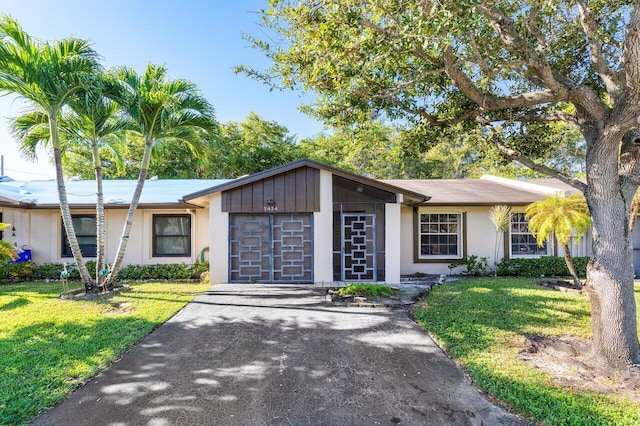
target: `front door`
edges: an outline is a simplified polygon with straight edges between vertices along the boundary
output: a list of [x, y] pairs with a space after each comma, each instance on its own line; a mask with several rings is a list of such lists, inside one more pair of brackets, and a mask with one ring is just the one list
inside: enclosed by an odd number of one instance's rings
[[305, 283], [313, 281], [312, 230], [312, 214], [230, 214], [230, 274], [229, 278], [230, 282], [274, 282]]
[[355, 213], [342, 213], [342, 281], [377, 281], [376, 273], [375, 214]]

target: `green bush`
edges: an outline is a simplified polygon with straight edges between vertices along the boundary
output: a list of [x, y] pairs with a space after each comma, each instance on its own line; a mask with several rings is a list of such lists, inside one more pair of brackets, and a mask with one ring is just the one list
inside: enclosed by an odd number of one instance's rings
[[[168, 281], [183, 280], [200, 280], [202, 273], [209, 271], [209, 261], [192, 264], [182, 264], [128, 265], [123, 267], [117, 278], [121, 280], [164, 280]], [[21, 263], [12, 263], [0, 264], [0, 283], [10, 283], [37, 280], [59, 280], [64, 265], [60, 263], [45, 263], [38, 265], [32, 262], [25, 262]], [[69, 280], [80, 280], [80, 274], [73, 263], [68, 263]], [[96, 261], [90, 260], [85, 263], [93, 277], [95, 274]]]
[[[43, 263], [35, 267], [35, 268], [32, 280], [59, 280], [64, 265], [59, 263]], [[72, 259], [67, 264], [67, 269], [69, 272], [69, 280], [80, 280], [80, 275]], [[86, 265], [91, 275], [95, 275], [96, 262], [92, 260], [88, 260]]]
[[[569, 276], [570, 274], [563, 257], [549, 256], [544, 256], [537, 258], [524, 258], [502, 259], [497, 265], [497, 275], [502, 276], [515, 276], [530, 277], [551, 276]], [[582, 277], [586, 277], [586, 268], [589, 261], [589, 257], [576, 257], [572, 259], [578, 276]]]
[[117, 277], [122, 280], [183, 280], [200, 279], [200, 275], [204, 272], [209, 270], [209, 262], [204, 262], [198, 262], [192, 265], [188, 264], [179, 264], [175, 263], [169, 264], [143, 265], [128, 265], [122, 268]]
[[460, 266], [465, 266], [465, 269], [461, 273], [462, 275], [475, 276], [485, 276], [489, 274], [489, 265], [487, 257], [479, 257], [476, 255], [471, 255], [458, 260], [452, 262], [449, 266], [450, 270]]
[[391, 295], [394, 291], [391, 287], [384, 285], [369, 283], [355, 283], [348, 286], [339, 289], [339, 295], [342, 296], [348, 295], [365, 296], [382, 296], [387, 297]]
[[35, 274], [36, 266], [33, 262], [29, 261], [28, 262], [12, 263], [4, 263], [0, 264], [0, 282], [7, 284], [18, 282], [29, 281], [33, 279]]

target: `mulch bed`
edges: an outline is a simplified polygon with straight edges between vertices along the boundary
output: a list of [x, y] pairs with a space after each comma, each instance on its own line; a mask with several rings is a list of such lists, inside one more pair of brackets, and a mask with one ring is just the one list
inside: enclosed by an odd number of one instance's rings
[[91, 300], [106, 299], [118, 293], [124, 291], [128, 291], [132, 289], [128, 286], [119, 286], [107, 292], [103, 292], [95, 293], [91, 292], [87, 293], [84, 288], [81, 288], [61, 293], [59, 298], [66, 300]]
[[583, 290], [575, 286], [572, 281], [570, 281], [559, 279], [550, 279], [547, 278], [538, 280], [538, 285], [559, 291], [571, 293], [576, 294], [582, 294]]

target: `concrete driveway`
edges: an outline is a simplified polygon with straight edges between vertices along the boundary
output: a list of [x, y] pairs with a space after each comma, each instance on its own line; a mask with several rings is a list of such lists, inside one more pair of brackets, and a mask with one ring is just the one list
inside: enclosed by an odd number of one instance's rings
[[253, 285], [219, 285], [198, 298], [141, 342], [114, 364], [60, 404], [36, 419], [33, 424], [88, 425], [173, 425], [196, 424], [219, 425], [368, 425], [380, 424], [477, 425], [507, 425], [526, 424], [488, 401], [463, 375], [424, 332], [401, 310], [332, 307], [324, 299], [324, 292], [309, 286]]

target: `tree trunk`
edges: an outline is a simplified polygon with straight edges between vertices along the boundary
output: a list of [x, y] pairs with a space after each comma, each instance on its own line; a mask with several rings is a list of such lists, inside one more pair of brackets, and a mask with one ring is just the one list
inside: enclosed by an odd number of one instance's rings
[[[493, 259], [495, 271], [494, 269], [494, 276], [497, 276], [498, 266], [498, 260], [499, 252], [503, 242], [504, 242], [504, 231], [496, 231], [496, 238], [494, 250], [494, 259]], [[503, 259], [504, 257], [504, 251], [503, 253]]]
[[570, 273], [573, 278], [574, 284], [578, 289], [582, 289], [582, 284], [575, 270], [571, 257], [569, 245], [565, 243], [563, 244], [564, 256], [565, 262]]
[[145, 144], [145, 148], [137, 185], [134, 192], [125, 222], [118, 249], [112, 267], [110, 276], [105, 285], [109, 286], [114, 283], [121, 268], [129, 238], [135, 212], [137, 208], [144, 185], [148, 170], [151, 158], [151, 152], [153, 141], [147, 140]]
[[78, 242], [72, 220], [67, 196], [62, 167], [62, 162], [56, 116], [49, 113], [49, 124], [51, 141], [53, 149], [56, 174], [57, 186], [63, 223], [65, 230], [75, 262], [79, 271], [81, 279], [87, 288], [93, 287], [93, 281], [84, 261]]
[[589, 141], [588, 134], [583, 133], [588, 141], [588, 148], [586, 161], [588, 189], [585, 194], [592, 218], [593, 243], [591, 259], [587, 268], [587, 280], [591, 306], [591, 318], [593, 337], [592, 347], [593, 355], [597, 360], [612, 366], [622, 367], [640, 363], [640, 351], [637, 333], [636, 309], [634, 295], [634, 279], [633, 256], [628, 220], [628, 211], [622, 192], [618, 168], [618, 150], [620, 137], [613, 135], [608, 138], [606, 131], [599, 134], [596, 140]]
[[92, 146], [97, 192], [96, 217], [97, 238], [96, 265], [95, 275], [97, 284], [101, 286], [100, 270], [105, 267], [106, 257], [105, 249], [106, 231], [105, 224], [104, 201], [102, 174], [100, 152], [96, 141], [92, 145]]

